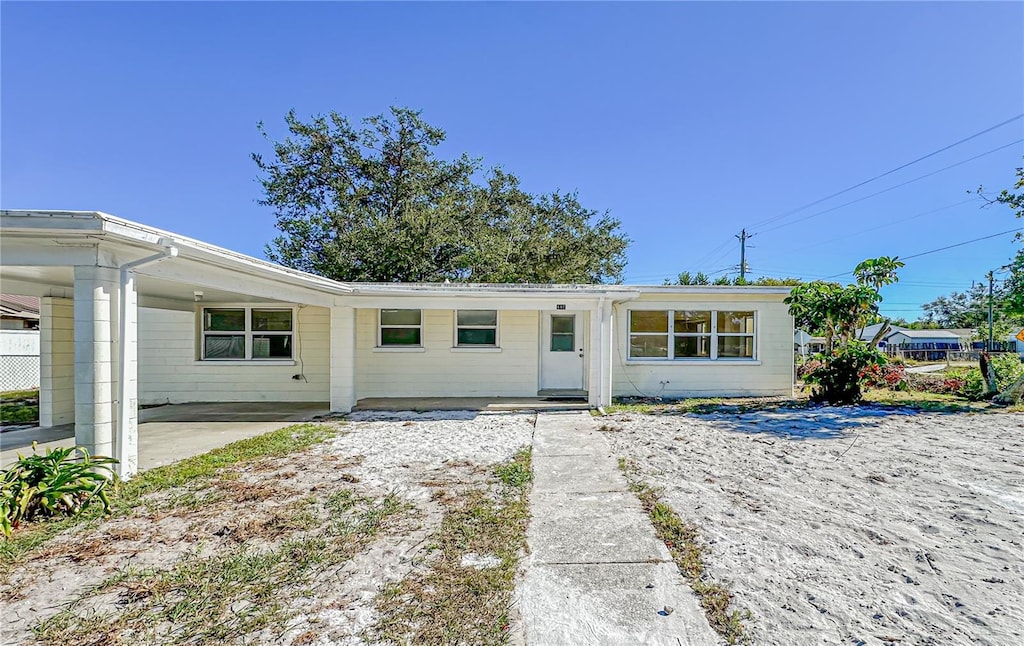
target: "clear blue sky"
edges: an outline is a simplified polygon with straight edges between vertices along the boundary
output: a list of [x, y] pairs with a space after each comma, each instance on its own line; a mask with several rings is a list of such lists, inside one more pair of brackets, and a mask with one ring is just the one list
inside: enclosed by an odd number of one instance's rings
[[[261, 120], [278, 136], [289, 107], [303, 116], [335, 110], [355, 118], [385, 111], [390, 104], [420, 108], [427, 120], [448, 130], [445, 154], [469, 153], [518, 174], [531, 192], [577, 189], [585, 206], [613, 212], [632, 239], [626, 282], [657, 283], [683, 269], [717, 271], [739, 263], [736, 235], [744, 226], [754, 233], [747, 260], [754, 275], [821, 277], [848, 271], [863, 258], [885, 254], [904, 256], [1022, 226], [1005, 208], [981, 209], [966, 193], [981, 184], [994, 191], [1011, 185], [1024, 152], [1021, 142], [924, 179], [824, 214], [818, 213], [1023, 139], [1024, 120], [1015, 121], [877, 181], [768, 224], [759, 224], [1024, 113], [1024, 3], [564, 3], [382, 3], [2, 3], [2, 204], [4, 208], [98, 209], [258, 256], [275, 233], [272, 212], [256, 204], [260, 194], [249, 153], [268, 151], [255, 126]], [[918, 303], [960, 288], [1009, 260], [1017, 248], [1011, 234], [908, 261], [901, 284], [885, 288], [885, 311], [913, 318]]]

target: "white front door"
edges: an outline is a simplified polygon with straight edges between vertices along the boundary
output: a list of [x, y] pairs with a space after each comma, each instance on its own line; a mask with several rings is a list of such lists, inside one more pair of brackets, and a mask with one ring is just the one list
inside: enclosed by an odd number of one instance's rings
[[580, 391], [584, 389], [584, 318], [582, 312], [558, 311], [556, 312], [542, 312], [541, 341], [541, 367], [540, 390], [576, 390]]

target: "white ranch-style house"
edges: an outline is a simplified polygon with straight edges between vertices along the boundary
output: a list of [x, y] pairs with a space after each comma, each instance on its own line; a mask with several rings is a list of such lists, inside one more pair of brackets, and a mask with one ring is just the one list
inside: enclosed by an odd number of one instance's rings
[[599, 408], [618, 396], [705, 396], [792, 395], [794, 324], [783, 301], [790, 289], [775, 287], [580, 285], [374, 284], [337, 282], [99, 212], [3, 211], [0, 215], [0, 280], [4, 292], [40, 297], [41, 426], [75, 424], [76, 442], [96, 453], [117, 457], [126, 476], [136, 472], [139, 405], [196, 402], [328, 402], [331, 410], [346, 413], [364, 398], [576, 396]]

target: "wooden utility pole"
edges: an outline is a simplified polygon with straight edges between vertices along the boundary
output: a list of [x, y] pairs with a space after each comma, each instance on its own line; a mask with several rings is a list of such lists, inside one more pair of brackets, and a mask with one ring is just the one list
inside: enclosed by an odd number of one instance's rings
[[993, 325], [994, 276], [994, 272], [990, 271], [988, 275], [989, 282], [988, 315], [988, 341], [987, 348], [990, 353], [994, 350]]
[[745, 256], [746, 240], [751, 236], [746, 233], [744, 228], [739, 235], [734, 236], [739, 239], [741, 244], [740, 249], [740, 255], [739, 274], [741, 281], [745, 280], [746, 268]]

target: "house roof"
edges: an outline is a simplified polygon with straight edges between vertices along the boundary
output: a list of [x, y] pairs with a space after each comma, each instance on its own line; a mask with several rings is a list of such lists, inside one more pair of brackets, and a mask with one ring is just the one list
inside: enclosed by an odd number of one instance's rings
[[[278, 300], [297, 300], [308, 296], [312, 304], [335, 304], [347, 296], [370, 297], [424, 297], [443, 295], [473, 298], [526, 298], [530, 297], [629, 300], [642, 294], [732, 294], [787, 295], [792, 287], [728, 286], [642, 286], [587, 284], [560, 285], [552, 284], [388, 283], [342, 282], [283, 266], [194, 239], [100, 212], [87, 211], [0, 210], [6, 238], [28, 241], [31, 245], [48, 244], [61, 265], [68, 248], [82, 248], [78, 240], [106, 241], [119, 248], [118, 262], [122, 263], [138, 255], [174, 247], [177, 260], [150, 266], [140, 272], [140, 293], [148, 291], [150, 296], [192, 301], [191, 281], [205, 289], [233, 290], [268, 298], [292, 288], [288, 295], [278, 296]], [[51, 271], [51, 284], [70, 285], [68, 275], [55, 276]], [[13, 278], [25, 280], [30, 277], [6, 267]], [[196, 301], [202, 292], [196, 290]]]
[[901, 329], [899, 332], [910, 338], [935, 339], [960, 339], [961, 337], [957, 330], [919, 330]]
[[4, 294], [0, 294], [0, 315], [11, 318], [35, 319], [39, 319], [39, 310], [40, 306], [38, 297]]

